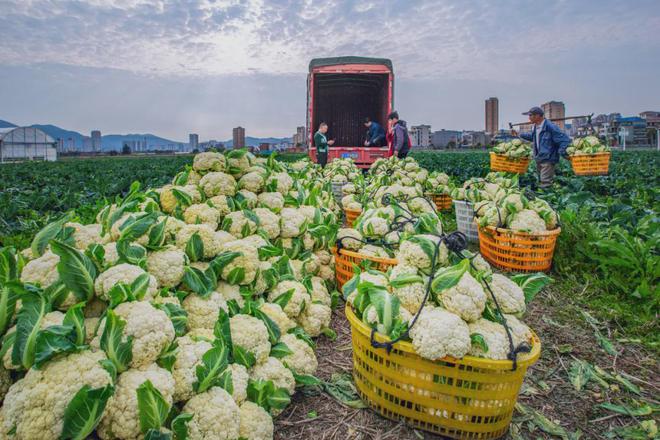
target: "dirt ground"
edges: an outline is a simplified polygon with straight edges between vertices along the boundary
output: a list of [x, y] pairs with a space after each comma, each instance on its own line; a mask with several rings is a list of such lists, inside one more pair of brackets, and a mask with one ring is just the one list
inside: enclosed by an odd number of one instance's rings
[[[623, 426], [634, 425], [645, 418], [621, 415], [598, 408], [598, 404], [605, 402], [629, 404], [631, 396], [657, 406], [660, 393], [660, 370], [656, 356], [631, 343], [619, 344], [613, 340], [617, 355], [611, 356], [600, 347], [593, 327], [579, 308], [570, 300], [581, 292], [565, 293], [548, 287], [532, 303], [524, 319], [542, 339], [542, 354], [540, 360], [529, 370], [519, 398], [519, 402], [543, 415], [550, 421], [565, 430], [566, 434], [552, 435], [544, 432], [532, 422], [529, 414], [514, 413], [512, 428], [505, 438], [513, 440], [563, 438], [567, 440], [621, 438], [612, 435], [612, 430]], [[290, 406], [276, 420], [276, 439], [340, 439], [344, 440], [437, 439], [441, 437], [408, 427], [402, 422], [397, 423], [381, 417], [369, 409], [355, 409], [347, 406], [319, 389], [305, 389], [294, 397]], [[332, 325], [338, 336], [333, 343], [323, 336], [318, 340], [317, 353], [319, 364], [318, 377], [328, 382], [334, 372], [352, 372], [352, 358], [350, 328], [340, 304], [335, 311]], [[633, 396], [617, 386], [605, 391], [591, 383], [577, 392], [569, 380], [568, 372], [574, 359], [585, 360], [610, 372], [622, 374], [641, 389], [641, 396]], [[596, 324], [602, 334], [608, 335], [610, 330], [600, 324]]]

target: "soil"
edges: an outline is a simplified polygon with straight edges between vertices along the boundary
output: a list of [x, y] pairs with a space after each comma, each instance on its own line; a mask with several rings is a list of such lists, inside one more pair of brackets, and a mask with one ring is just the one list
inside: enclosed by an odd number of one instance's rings
[[[611, 430], [625, 426], [635, 426], [641, 420], [648, 419], [617, 414], [597, 407], [604, 402], [630, 405], [632, 397], [658, 406], [654, 397], [660, 395], [660, 371], [657, 356], [630, 342], [620, 344], [613, 340], [617, 354], [613, 356], [606, 353], [600, 346], [595, 334], [595, 327], [605, 336], [611, 333], [603, 323], [589, 323], [581, 310], [572, 299], [581, 294], [577, 291], [561, 292], [558, 287], [551, 287], [539, 294], [527, 311], [525, 321], [542, 339], [542, 356], [528, 372], [518, 402], [540, 413], [566, 431], [565, 439], [611, 439]], [[369, 409], [355, 409], [345, 405], [316, 387], [296, 393], [290, 406], [276, 420], [275, 439], [339, 439], [344, 440], [437, 439], [441, 437], [384, 418]], [[317, 376], [324, 381], [329, 381], [333, 373], [342, 372], [350, 373], [352, 369], [352, 358], [350, 329], [341, 303], [334, 312], [332, 328], [338, 333], [335, 342], [321, 336], [317, 342], [318, 369]], [[588, 361], [611, 373], [627, 374], [626, 378], [641, 388], [641, 396], [636, 396], [615, 385], [605, 392], [592, 381], [578, 392], [569, 380], [570, 365], [577, 359]], [[512, 439], [539, 439], [562, 438], [542, 431], [530, 421], [531, 417], [515, 412], [513, 419], [513, 430], [503, 438]]]

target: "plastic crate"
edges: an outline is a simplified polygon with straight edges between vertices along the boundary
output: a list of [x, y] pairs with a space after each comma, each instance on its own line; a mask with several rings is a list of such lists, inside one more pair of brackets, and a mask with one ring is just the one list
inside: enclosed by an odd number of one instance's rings
[[355, 220], [359, 217], [362, 212], [361, 210], [345, 209], [344, 210], [344, 211], [346, 222], [347, 227], [353, 227]]
[[[531, 340], [531, 352], [518, 356], [516, 369], [512, 370], [512, 362], [507, 360], [493, 360], [469, 356], [459, 359], [450, 358], [434, 361], [419, 357], [410, 342], [396, 342], [390, 354], [383, 348], [373, 349], [370, 338], [372, 329], [358, 319], [348, 303], [345, 313], [351, 326], [353, 357], [353, 377], [361, 398], [372, 408], [386, 418], [401, 421], [416, 428], [454, 439], [496, 439], [505, 435], [528, 367], [534, 364], [540, 355], [541, 342], [534, 333]], [[377, 333], [374, 338], [380, 343], [388, 340]]]
[[537, 272], [550, 270], [557, 238], [561, 232], [560, 228], [540, 233], [527, 233], [489, 226], [484, 228], [478, 227], [479, 236], [480, 252], [488, 262], [502, 270], [516, 272]]
[[500, 171], [521, 174], [526, 173], [529, 165], [530, 159], [529, 157], [523, 158], [512, 158], [492, 152], [490, 152], [490, 167], [491, 171]]
[[428, 193], [424, 196], [431, 199], [435, 204], [437, 211], [444, 211], [451, 210], [452, 204], [452, 200], [450, 196], [446, 194], [438, 194]]
[[396, 266], [398, 262], [396, 259], [388, 258], [380, 258], [363, 255], [357, 252], [341, 249], [338, 253], [335, 247], [331, 250], [335, 256], [335, 272], [337, 287], [340, 291], [344, 284], [354, 276], [354, 265], [359, 265], [362, 261], [367, 260], [372, 262], [371, 268], [379, 271], [386, 272], [391, 267]]
[[464, 234], [470, 242], [478, 242], [479, 238], [477, 226], [474, 220], [474, 213], [473, 204], [467, 201], [456, 200], [452, 201], [455, 207], [455, 211], [457, 226], [457, 230]]
[[607, 175], [609, 172], [609, 164], [611, 156], [610, 151], [586, 155], [574, 155], [569, 157], [573, 170], [576, 175], [586, 176], [593, 175]]

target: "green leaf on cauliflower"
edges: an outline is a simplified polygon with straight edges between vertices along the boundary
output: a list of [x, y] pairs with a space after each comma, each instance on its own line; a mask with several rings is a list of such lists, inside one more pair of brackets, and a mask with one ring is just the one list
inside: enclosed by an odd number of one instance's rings
[[232, 357], [235, 363], [242, 365], [249, 370], [256, 364], [256, 358], [254, 354], [248, 351], [244, 348], [236, 344], [233, 344]]
[[76, 329], [71, 325], [53, 325], [39, 331], [36, 338], [36, 342], [34, 352], [34, 367], [39, 369], [47, 362], [59, 354], [76, 351], [77, 347], [75, 343], [76, 335]]
[[66, 440], [83, 440], [90, 436], [98, 424], [104, 412], [108, 399], [114, 394], [114, 388], [110, 385], [105, 387], [92, 389], [87, 383], [78, 391], [67, 405], [63, 417], [63, 428], [59, 439]]
[[31, 244], [32, 257], [37, 258], [41, 256], [51, 241], [55, 239], [61, 233], [65, 223], [69, 221], [72, 215], [68, 213], [58, 220], [50, 223], [38, 232], [35, 236]]
[[431, 289], [433, 293], [438, 294], [455, 286], [459, 283], [464, 274], [469, 270], [470, 264], [469, 259], [465, 259], [455, 265], [439, 269], [433, 279], [431, 285]]
[[60, 278], [69, 290], [81, 301], [88, 301], [94, 294], [94, 281], [97, 275], [96, 267], [88, 257], [73, 247], [56, 240], [50, 242], [52, 251], [61, 258], [56, 267]]
[[84, 345], [86, 336], [85, 321], [83, 310], [85, 303], [79, 303], [70, 307], [65, 314], [63, 321], [63, 325], [72, 327], [75, 332], [75, 337], [73, 341], [75, 345], [80, 346]]
[[21, 295], [22, 306], [17, 315], [16, 335], [12, 350], [12, 363], [17, 366], [20, 366], [27, 370], [34, 364], [37, 340], [43, 318], [49, 310], [49, 305], [42, 294], [34, 292], [26, 292]]
[[3, 248], [0, 248], [0, 285], [5, 284], [11, 281], [16, 280], [20, 277], [20, 272], [18, 269], [17, 258], [15, 250], [13, 247], [7, 247]]
[[4, 334], [9, 327], [13, 320], [16, 312], [16, 304], [18, 297], [18, 293], [22, 288], [21, 282], [15, 281], [8, 281], [4, 283], [0, 283], [0, 335]]
[[188, 289], [202, 297], [206, 297], [211, 294], [217, 285], [217, 279], [209, 277], [206, 273], [194, 267], [186, 266], [184, 270], [184, 275], [182, 279], [182, 282]]
[[470, 334], [471, 344], [478, 347], [485, 353], [487, 353], [489, 349], [485, 339], [482, 334], [476, 333]]
[[173, 325], [175, 331], [175, 335], [178, 337], [184, 336], [187, 331], [188, 314], [187, 311], [177, 304], [173, 303], [151, 303], [154, 307], [163, 311], [167, 314], [171, 321]]
[[105, 326], [100, 341], [100, 346], [105, 352], [109, 360], [111, 360], [119, 373], [124, 372], [128, 367], [132, 359], [132, 350], [133, 336], [128, 336], [124, 342], [123, 337], [123, 332], [127, 322], [117, 316], [112, 309], [107, 309], [105, 317]]
[[171, 429], [174, 434], [174, 438], [177, 440], [187, 440], [188, 436], [188, 422], [193, 419], [193, 414], [187, 413], [181, 413], [172, 420], [171, 425]]
[[275, 344], [280, 340], [281, 332], [279, 326], [266, 314], [258, 308], [255, 307], [252, 314], [255, 317], [261, 320], [265, 325], [267, 329], [269, 336], [269, 340], [271, 344]]
[[375, 306], [378, 316], [378, 323], [377, 328], [378, 332], [388, 336], [393, 327], [395, 319], [399, 316], [400, 301], [398, 297], [389, 293], [385, 287], [375, 286], [369, 289], [368, 294], [370, 303]]
[[529, 304], [542, 289], [554, 281], [553, 279], [544, 274], [539, 272], [540, 273], [522, 274], [518, 274], [509, 278], [522, 288], [525, 298], [525, 303]]
[[196, 380], [192, 387], [196, 393], [202, 393], [212, 387], [217, 385], [218, 381], [222, 374], [228, 366], [228, 361], [229, 351], [227, 346], [220, 341], [216, 341], [211, 349], [204, 353], [201, 364], [197, 365], [196, 370]]
[[271, 346], [270, 356], [280, 359], [295, 353], [283, 342], [279, 342]]
[[246, 272], [244, 267], [236, 267], [231, 269], [228, 274], [226, 278], [227, 283], [234, 285], [239, 284], [245, 280]]
[[151, 430], [160, 430], [168, 416], [170, 406], [158, 389], [154, 387], [150, 380], [147, 380], [136, 389], [138, 408], [138, 414], [140, 429], [143, 434]]
[[199, 234], [196, 231], [190, 238], [187, 243], [185, 248], [185, 252], [189, 259], [193, 262], [201, 261], [204, 256], [204, 244]]
[[223, 373], [221, 373], [219, 377], [216, 385], [222, 388], [230, 394], [233, 394], [234, 390], [233, 383], [232, 371], [230, 368], [226, 368]]
[[176, 357], [179, 351], [178, 348], [178, 344], [176, 340], [174, 340], [166, 347], [163, 350], [158, 356], [157, 363], [160, 367], [165, 369], [171, 372], [174, 364], [176, 360]]
[[295, 288], [292, 288], [283, 293], [273, 300], [272, 302], [279, 305], [283, 310], [289, 302], [292, 298], [294, 293], [295, 293]]
[[149, 231], [147, 248], [151, 250], [156, 250], [161, 249], [164, 244], [165, 240], [165, 233], [167, 221], [163, 220], [153, 226]]

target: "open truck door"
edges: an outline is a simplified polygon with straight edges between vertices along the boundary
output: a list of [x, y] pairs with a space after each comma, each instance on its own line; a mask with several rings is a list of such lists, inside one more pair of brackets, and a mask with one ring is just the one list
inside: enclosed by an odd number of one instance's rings
[[328, 139], [334, 139], [336, 143], [328, 148], [328, 162], [335, 158], [352, 158], [358, 167], [367, 168], [376, 160], [389, 155], [388, 145], [381, 147], [365, 147], [366, 129], [363, 123], [365, 116], [380, 124], [387, 130], [387, 116], [393, 109], [393, 87], [394, 77], [391, 60], [387, 59], [358, 57], [314, 58], [310, 63], [307, 81], [307, 144], [309, 155], [312, 161], [316, 162], [316, 149], [313, 143], [313, 136], [322, 121], [328, 124]]

